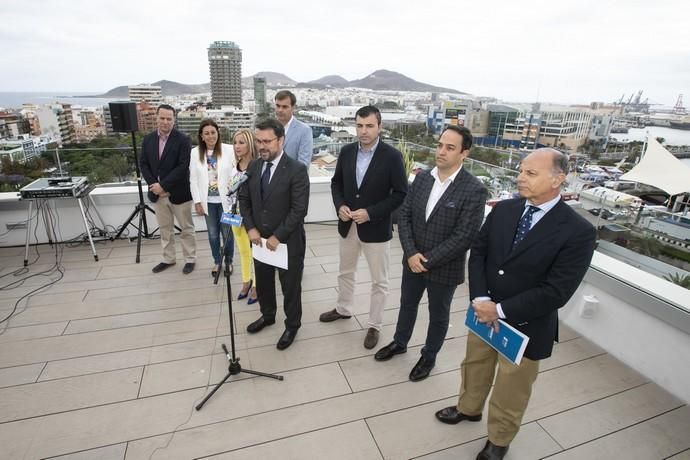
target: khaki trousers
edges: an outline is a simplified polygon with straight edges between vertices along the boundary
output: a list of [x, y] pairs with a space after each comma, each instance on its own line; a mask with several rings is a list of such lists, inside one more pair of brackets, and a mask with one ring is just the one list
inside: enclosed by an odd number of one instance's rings
[[174, 227], [174, 221], [177, 220], [178, 225], [181, 229], [180, 239], [185, 263], [195, 263], [196, 257], [196, 246], [195, 233], [192, 215], [192, 199], [182, 204], [172, 204], [167, 196], [159, 199], [153, 204], [160, 231], [161, 239], [161, 243], [163, 251], [162, 262], [171, 264], [176, 262]]
[[488, 438], [494, 444], [500, 446], [508, 446], [518, 432], [531, 395], [532, 386], [537, 377], [539, 366], [538, 362], [523, 357], [520, 365], [515, 365], [504, 358], [474, 334], [468, 332], [466, 355], [461, 367], [461, 382], [457, 409], [465, 415], [481, 415], [495, 375], [496, 379], [489, 403], [488, 420]]
[[389, 263], [390, 241], [377, 243], [368, 243], [360, 241], [357, 231], [357, 225], [353, 222], [346, 238], [340, 238], [339, 243], [340, 256], [339, 261], [338, 292], [336, 311], [341, 315], [352, 316], [353, 312], [355, 277], [359, 255], [363, 253], [367, 261], [372, 281], [370, 300], [369, 318], [368, 323], [369, 327], [381, 330], [383, 316], [389, 285]]

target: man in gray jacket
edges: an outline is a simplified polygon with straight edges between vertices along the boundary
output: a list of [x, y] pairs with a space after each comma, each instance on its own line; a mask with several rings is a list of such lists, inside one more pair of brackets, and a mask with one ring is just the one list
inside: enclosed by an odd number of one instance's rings
[[308, 171], [311, 163], [313, 148], [313, 140], [312, 131], [309, 126], [295, 118], [293, 114], [296, 103], [296, 97], [291, 91], [283, 90], [275, 94], [275, 107], [276, 117], [284, 127], [285, 131], [284, 151], [290, 157], [304, 164]]

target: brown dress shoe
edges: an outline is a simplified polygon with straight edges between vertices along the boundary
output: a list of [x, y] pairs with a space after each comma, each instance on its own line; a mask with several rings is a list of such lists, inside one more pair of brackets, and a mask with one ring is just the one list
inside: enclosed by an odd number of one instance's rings
[[350, 316], [342, 315], [338, 313], [336, 309], [335, 309], [328, 311], [320, 315], [319, 320], [322, 322], [331, 322], [340, 319], [347, 319], [352, 317]]
[[366, 349], [370, 349], [374, 348], [377, 344], [379, 339], [380, 334], [378, 330], [374, 328], [369, 328], [364, 341], [364, 346]]

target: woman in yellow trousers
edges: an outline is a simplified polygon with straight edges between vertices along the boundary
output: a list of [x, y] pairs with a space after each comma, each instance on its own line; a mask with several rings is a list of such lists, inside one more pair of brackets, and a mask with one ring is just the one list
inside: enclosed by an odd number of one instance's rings
[[[242, 288], [238, 296], [238, 300], [246, 298], [249, 305], [257, 302], [256, 285], [253, 274], [253, 261], [251, 248], [251, 244], [244, 225], [237, 227], [233, 225], [232, 230], [240, 255], [241, 267], [241, 272], [243, 284]], [[232, 173], [231, 183], [238, 181], [250, 163], [257, 157], [254, 134], [249, 130], [245, 129], [241, 129], [234, 134], [233, 139], [234, 154], [236, 160], [235, 169]], [[238, 215], [237, 193], [231, 197], [231, 205], [234, 213]]]

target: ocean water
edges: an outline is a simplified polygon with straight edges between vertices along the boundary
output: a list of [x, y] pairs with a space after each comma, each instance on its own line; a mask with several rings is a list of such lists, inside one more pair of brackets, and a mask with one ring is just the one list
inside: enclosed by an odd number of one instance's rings
[[89, 107], [97, 107], [105, 105], [111, 101], [120, 99], [122, 98], [102, 98], [86, 97], [98, 93], [98, 92], [89, 93], [64, 91], [65, 92], [0, 92], [0, 108], [11, 109], [11, 108], [20, 109], [23, 103], [28, 103], [40, 105], [58, 102]]
[[665, 127], [648, 126], [644, 128], [631, 128], [628, 133], [613, 133], [609, 136], [620, 141], [644, 141], [647, 135], [654, 137], [660, 137], [664, 138], [665, 145], [690, 145], [690, 130], [682, 130]]

